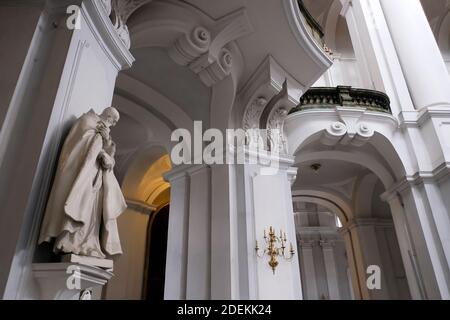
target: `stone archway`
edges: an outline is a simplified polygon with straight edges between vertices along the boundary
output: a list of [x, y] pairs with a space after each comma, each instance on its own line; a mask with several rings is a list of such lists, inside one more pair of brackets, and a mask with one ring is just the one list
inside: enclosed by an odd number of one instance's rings
[[[122, 185], [122, 189], [127, 201], [128, 208], [118, 220], [118, 225], [124, 254], [115, 261], [115, 273], [116, 277], [111, 280], [107, 287], [106, 294], [106, 299], [141, 299], [147, 296], [150, 265], [165, 265], [165, 255], [152, 255], [158, 259], [156, 264], [149, 260], [152, 234], [155, 231], [153, 227], [163, 228], [168, 226], [162, 220], [154, 224], [156, 218], [170, 202], [170, 184], [164, 180], [164, 174], [171, 170], [172, 166], [168, 155], [165, 149], [159, 146], [155, 146], [141, 152], [135, 157], [126, 172]], [[162, 236], [167, 233], [167, 229], [156, 231]], [[164, 290], [164, 286], [155, 290], [159, 292]], [[161, 278], [161, 274], [157, 272], [156, 276]], [[159, 296], [157, 292], [155, 297], [157, 300]], [[159, 286], [160, 282], [153, 285]]]
[[[313, 203], [326, 209], [334, 215], [338, 216], [342, 224], [338, 231], [344, 242], [354, 297], [358, 299], [409, 299], [410, 297], [404, 269], [394, 267], [402, 264], [401, 255], [390, 208], [387, 203], [383, 204], [379, 197], [385, 190], [383, 184], [377, 175], [363, 166], [364, 162], [357, 164], [345, 157], [340, 158], [339, 151], [324, 153], [309, 152], [306, 150], [298, 155], [296, 164], [299, 168], [298, 180], [293, 186], [293, 202]], [[371, 291], [366, 285], [367, 276], [366, 271], [370, 265], [378, 265], [382, 271], [382, 289], [377, 291]], [[311, 164], [322, 164], [319, 173], [307, 173]], [[319, 231], [319, 241], [316, 245], [316, 249], [324, 243], [322, 238], [327, 239], [323, 231]], [[333, 261], [327, 268], [339, 270]], [[327, 277], [329, 289], [334, 282]], [[338, 284], [344, 287], [348, 284], [342, 281]], [[320, 263], [316, 253], [315, 263]], [[391, 274], [396, 274], [397, 278], [392, 278]], [[333, 295], [330, 291], [330, 296], [339, 297], [339, 295]], [[327, 250], [334, 250], [331, 246]], [[332, 171], [337, 172], [333, 176]]]
[[347, 203], [337, 195], [329, 192], [314, 190], [295, 190], [293, 194], [294, 215], [296, 223], [298, 248], [304, 298], [311, 300], [320, 299], [343, 300], [355, 299], [355, 287], [359, 288], [360, 284], [353, 281], [358, 281], [358, 269], [356, 265], [352, 243], [340, 233], [343, 224], [347, 224], [349, 219], [353, 215]]

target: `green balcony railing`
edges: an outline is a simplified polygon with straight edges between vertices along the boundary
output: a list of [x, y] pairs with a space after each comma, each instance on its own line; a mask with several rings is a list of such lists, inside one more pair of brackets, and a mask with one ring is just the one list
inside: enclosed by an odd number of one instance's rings
[[314, 87], [309, 89], [301, 98], [298, 106], [291, 110], [290, 114], [309, 109], [321, 108], [322, 109], [333, 108], [337, 106], [354, 107], [361, 107], [373, 111], [382, 112], [391, 114], [390, 101], [389, 97], [384, 93], [375, 90], [359, 89], [346, 86], [340, 86], [336, 87]]

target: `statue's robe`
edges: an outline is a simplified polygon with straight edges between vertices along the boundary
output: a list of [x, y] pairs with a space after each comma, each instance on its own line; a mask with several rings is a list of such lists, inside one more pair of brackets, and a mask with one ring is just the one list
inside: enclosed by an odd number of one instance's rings
[[79, 118], [72, 127], [63, 145], [53, 186], [47, 205], [40, 233], [39, 243], [49, 242], [55, 237], [54, 251], [101, 258], [105, 258], [105, 252], [110, 255], [122, 254], [116, 219], [126, 208], [126, 203], [118, 183], [112, 170], [103, 170], [98, 160], [99, 155], [104, 149], [102, 136], [97, 132], [97, 124], [102, 119], [92, 110]]

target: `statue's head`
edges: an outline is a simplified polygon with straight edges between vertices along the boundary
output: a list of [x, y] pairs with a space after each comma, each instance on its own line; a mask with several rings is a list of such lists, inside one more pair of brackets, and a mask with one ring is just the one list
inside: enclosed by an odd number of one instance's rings
[[116, 125], [120, 118], [120, 115], [117, 109], [113, 107], [109, 107], [105, 109], [104, 109], [100, 117], [105, 123], [107, 126], [112, 127]]

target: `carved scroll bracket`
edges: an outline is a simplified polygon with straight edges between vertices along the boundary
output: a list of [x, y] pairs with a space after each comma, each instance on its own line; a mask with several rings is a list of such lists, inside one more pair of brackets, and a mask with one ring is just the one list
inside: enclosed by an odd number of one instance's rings
[[253, 29], [251, 25], [245, 9], [241, 10], [226, 16], [209, 26], [202, 26], [198, 25], [186, 33], [181, 35], [169, 49], [169, 55], [177, 64], [188, 67], [199, 76], [202, 81], [206, 86], [211, 87], [231, 74], [233, 67], [234, 54], [233, 50], [229, 45], [231, 42], [252, 32]]

